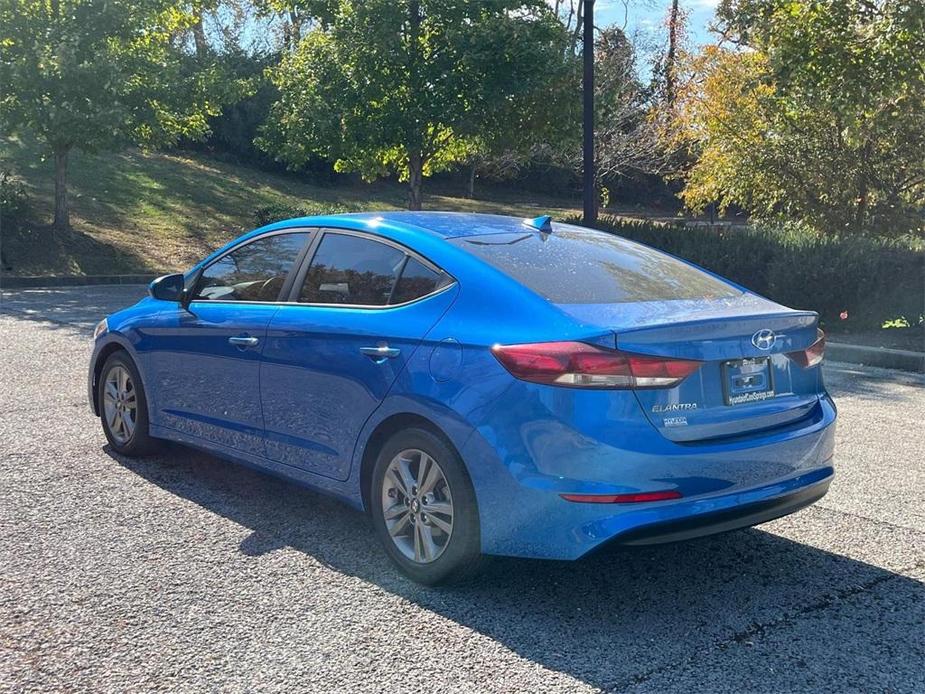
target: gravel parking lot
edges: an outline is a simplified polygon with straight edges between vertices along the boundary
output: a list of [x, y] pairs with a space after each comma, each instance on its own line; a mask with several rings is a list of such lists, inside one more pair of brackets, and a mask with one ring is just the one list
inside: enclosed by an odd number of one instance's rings
[[362, 516], [320, 495], [180, 446], [155, 459], [125, 459], [112, 454], [86, 404], [85, 376], [90, 330], [98, 318], [144, 291], [137, 287], [6, 291], [0, 310], [0, 691], [88, 690], [433, 691], [449, 692], [718, 691], [782, 692], [803, 690], [925, 692], [925, 377], [837, 364], [827, 366], [827, 380], [840, 408], [836, 480], [829, 495], [810, 509], [754, 529], [668, 547], [606, 551], [576, 563], [498, 560], [474, 584], [430, 590], [401, 579], [387, 562]]

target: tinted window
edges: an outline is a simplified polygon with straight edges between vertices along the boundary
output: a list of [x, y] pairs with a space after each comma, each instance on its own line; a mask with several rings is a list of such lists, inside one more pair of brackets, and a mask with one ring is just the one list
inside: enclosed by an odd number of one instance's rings
[[740, 294], [738, 290], [702, 271], [653, 249], [634, 243], [611, 234], [560, 224], [549, 234], [527, 231], [523, 233], [487, 235], [454, 239], [450, 241], [476, 255], [552, 302], [565, 304], [576, 303], [613, 303], [664, 300], [731, 297]]
[[300, 301], [310, 303], [343, 304], [381, 306], [388, 302], [406, 253], [396, 248], [379, 242], [348, 235], [327, 233], [323, 238], [313, 258], [299, 297]]
[[272, 301], [276, 301], [288, 273], [309, 237], [308, 231], [264, 237], [249, 243], [225, 255], [204, 270], [197, 285], [195, 300]]
[[444, 276], [432, 270], [415, 259], [409, 257], [393, 292], [390, 303], [395, 304], [408, 302], [431, 293], [443, 284]]

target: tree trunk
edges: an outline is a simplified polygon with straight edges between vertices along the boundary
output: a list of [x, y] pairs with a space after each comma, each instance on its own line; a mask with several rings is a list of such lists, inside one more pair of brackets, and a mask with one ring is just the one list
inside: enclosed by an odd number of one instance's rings
[[291, 10], [288, 14], [288, 21], [284, 28], [284, 41], [286, 48], [290, 51], [294, 51], [298, 46], [301, 38], [302, 28], [302, 17], [298, 12]]
[[474, 190], [477, 166], [473, 164], [470, 167], [469, 174], [467, 192], [467, 199], [475, 199]]
[[65, 231], [70, 228], [69, 219], [69, 208], [67, 192], [67, 173], [68, 159], [70, 146], [56, 148], [54, 152], [55, 164], [55, 195], [54, 228], [59, 231]]
[[196, 16], [192, 29], [195, 47], [196, 56], [200, 61], [206, 58], [208, 50], [208, 45], [205, 36], [203, 14], [201, 10]]
[[408, 206], [409, 210], [422, 210], [422, 191], [423, 161], [420, 151], [413, 150], [409, 152], [408, 168], [409, 166], [409, 199]]
[[859, 172], [858, 173], [858, 190], [857, 203], [854, 222], [855, 232], [859, 234], [864, 233], [866, 226], [866, 219], [868, 203], [869, 189], [869, 181], [867, 168], [870, 155], [871, 145], [868, 140], [864, 145], [861, 151]]
[[[582, 29], [584, 21], [583, 15], [584, 13], [584, 0], [577, 0], [577, 10], [574, 14], [576, 22], [572, 34], [570, 51], [574, 53], [577, 47], [578, 41], [582, 34]], [[567, 27], [570, 27], [573, 16], [574, 7], [570, 5], [570, 10]], [[593, 3], [593, 0], [589, 1]]]
[[665, 91], [666, 101], [669, 106], [673, 106], [676, 96], [676, 92], [675, 75], [676, 77], [677, 46], [679, 30], [679, 0], [672, 0], [671, 8], [669, 18], [669, 26], [668, 47], [665, 62]]

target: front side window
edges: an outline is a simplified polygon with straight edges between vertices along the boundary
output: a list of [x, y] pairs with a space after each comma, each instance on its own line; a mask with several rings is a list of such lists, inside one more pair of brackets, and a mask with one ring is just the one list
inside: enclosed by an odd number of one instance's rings
[[313, 258], [298, 300], [307, 303], [383, 306], [389, 303], [393, 288], [404, 265], [406, 254], [395, 247], [371, 240], [349, 235], [329, 233], [323, 237]]
[[263, 237], [231, 251], [206, 268], [199, 279], [193, 300], [232, 301], [276, 301], [289, 272], [309, 238], [309, 232], [294, 232]]

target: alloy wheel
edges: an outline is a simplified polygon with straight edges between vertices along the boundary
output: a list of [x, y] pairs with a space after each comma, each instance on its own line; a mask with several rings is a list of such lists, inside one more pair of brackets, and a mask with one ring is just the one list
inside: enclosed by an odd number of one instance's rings
[[381, 507], [386, 526], [393, 542], [406, 558], [418, 563], [430, 563], [440, 557], [448, 545], [453, 532], [454, 512], [452, 496], [445, 474], [437, 461], [422, 450], [408, 449], [397, 454], [390, 462], [383, 480], [381, 495]]
[[135, 431], [137, 420], [137, 402], [136, 391], [131, 376], [126, 368], [117, 364], [107, 372], [103, 388], [103, 407], [106, 424], [112, 437], [119, 445], [123, 445], [131, 439]]

